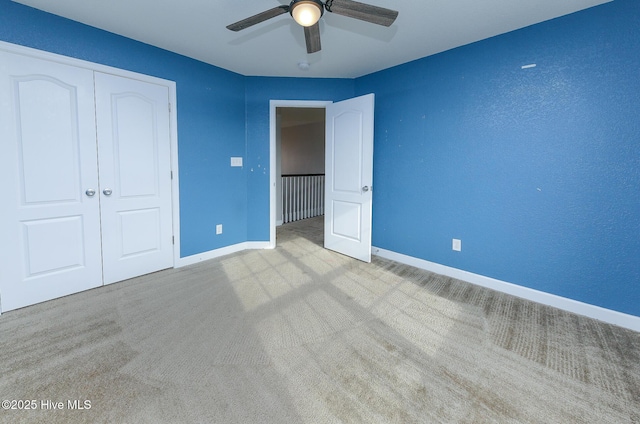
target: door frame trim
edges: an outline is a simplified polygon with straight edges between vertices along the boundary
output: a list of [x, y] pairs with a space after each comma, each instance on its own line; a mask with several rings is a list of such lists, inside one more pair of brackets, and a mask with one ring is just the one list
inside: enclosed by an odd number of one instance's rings
[[172, 230], [174, 239], [173, 250], [173, 267], [175, 268], [180, 258], [179, 193], [177, 112], [177, 105], [176, 82], [143, 74], [88, 61], [2, 41], [0, 41], [0, 50], [11, 53], [17, 54], [85, 69], [114, 75], [167, 87], [169, 92], [169, 99], [170, 129], [171, 162], [172, 182], [171, 192], [172, 196]]
[[276, 128], [277, 124], [276, 119], [276, 108], [280, 107], [303, 108], [326, 108], [326, 106], [333, 103], [333, 101], [312, 100], [275, 100], [271, 99], [269, 104], [270, 134], [270, 178], [269, 182], [270, 196], [270, 225], [269, 223], [270, 232], [268, 248], [276, 248], [276, 158]]

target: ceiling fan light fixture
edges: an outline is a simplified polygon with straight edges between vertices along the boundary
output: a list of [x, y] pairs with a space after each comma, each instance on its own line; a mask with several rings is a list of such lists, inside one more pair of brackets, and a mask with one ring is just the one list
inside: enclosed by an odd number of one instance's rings
[[304, 27], [310, 27], [317, 23], [320, 18], [323, 14], [323, 4], [318, 0], [293, 0], [290, 6], [290, 14], [297, 23]]

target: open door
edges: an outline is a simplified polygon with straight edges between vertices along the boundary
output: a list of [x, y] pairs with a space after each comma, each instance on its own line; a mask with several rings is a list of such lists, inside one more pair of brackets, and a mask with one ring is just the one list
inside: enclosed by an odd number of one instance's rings
[[373, 155], [374, 94], [363, 96], [331, 104], [326, 106], [326, 186], [324, 244], [327, 248], [366, 262], [371, 262], [371, 234]]

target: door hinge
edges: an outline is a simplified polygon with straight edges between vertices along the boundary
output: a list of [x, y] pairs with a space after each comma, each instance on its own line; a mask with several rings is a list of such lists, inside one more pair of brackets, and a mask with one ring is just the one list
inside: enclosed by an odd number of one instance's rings
[[172, 181], [173, 179], [173, 171], [170, 171], [170, 177]]
[[172, 245], [175, 245], [175, 236], [172, 236]]
[[172, 107], [171, 109], [171, 104], [169, 101], [168, 106], [169, 113], [171, 113], [171, 111]]

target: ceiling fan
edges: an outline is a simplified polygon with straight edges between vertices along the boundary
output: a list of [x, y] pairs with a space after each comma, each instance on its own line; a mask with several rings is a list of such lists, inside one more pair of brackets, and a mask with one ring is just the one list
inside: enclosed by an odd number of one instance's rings
[[321, 50], [319, 20], [325, 11], [389, 27], [394, 22], [398, 15], [397, 11], [366, 4], [351, 0], [327, 0], [323, 3], [319, 0], [294, 0], [288, 5], [278, 6], [227, 26], [228, 30], [239, 31], [285, 13], [289, 13], [297, 23], [304, 27], [306, 45], [308, 53], [314, 53]]

